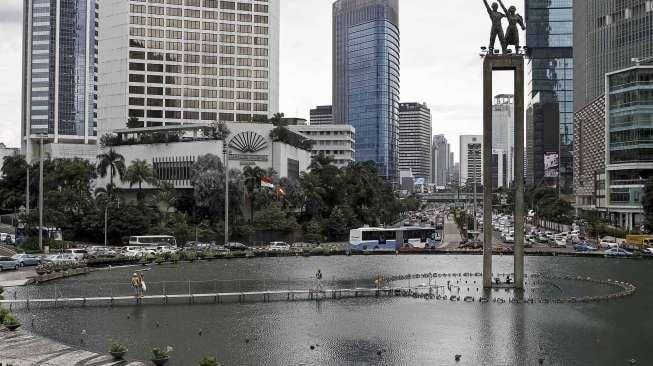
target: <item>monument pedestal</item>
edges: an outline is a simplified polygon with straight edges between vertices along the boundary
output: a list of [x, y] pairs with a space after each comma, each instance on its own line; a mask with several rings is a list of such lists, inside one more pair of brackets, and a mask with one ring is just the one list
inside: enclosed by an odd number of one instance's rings
[[485, 288], [492, 288], [492, 197], [493, 193], [492, 170], [492, 129], [493, 71], [513, 71], [514, 79], [514, 175], [515, 198], [514, 217], [515, 222], [514, 267], [514, 287], [522, 290], [524, 286], [524, 56], [520, 54], [489, 54], [484, 56], [483, 69], [483, 163], [484, 209], [483, 282]]

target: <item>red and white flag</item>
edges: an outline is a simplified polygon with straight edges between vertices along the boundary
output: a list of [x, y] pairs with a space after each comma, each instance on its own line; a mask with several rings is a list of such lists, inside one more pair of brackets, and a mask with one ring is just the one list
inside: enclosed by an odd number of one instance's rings
[[274, 189], [274, 187], [273, 180], [269, 177], [264, 176], [262, 177], [261, 178], [261, 187], [271, 188]]

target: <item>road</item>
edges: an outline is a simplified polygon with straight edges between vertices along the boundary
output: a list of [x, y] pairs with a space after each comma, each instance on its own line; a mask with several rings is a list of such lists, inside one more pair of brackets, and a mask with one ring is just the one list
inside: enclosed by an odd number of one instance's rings
[[439, 248], [457, 248], [461, 241], [461, 237], [456, 224], [449, 216], [445, 217], [443, 236], [442, 244]]

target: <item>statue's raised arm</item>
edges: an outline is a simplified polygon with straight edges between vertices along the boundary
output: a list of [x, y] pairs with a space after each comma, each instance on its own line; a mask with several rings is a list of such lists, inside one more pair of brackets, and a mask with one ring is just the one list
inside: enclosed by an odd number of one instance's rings
[[491, 15], [492, 11], [489, 5], [487, 0], [483, 0], [485, 6], [489, 15], [490, 13]]
[[509, 12], [508, 10], [503, 3], [502, 0], [498, 0], [498, 1], [501, 6], [503, 10], [505, 15], [508, 16]]

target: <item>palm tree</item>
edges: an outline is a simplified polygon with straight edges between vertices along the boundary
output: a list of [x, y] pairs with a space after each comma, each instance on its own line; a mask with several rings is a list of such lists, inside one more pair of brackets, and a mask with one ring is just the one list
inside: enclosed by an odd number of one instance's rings
[[283, 113], [275, 113], [272, 118], [269, 119], [269, 123], [270, 122], [275, 126], [279, 127], [284, 125], [283, 120], [283, 119], [285, 116], [285, 114]]
[[108, 153], [104, 153], [97, 156], [98, 162], [97, 168], [97, 172], [101, 178], [105, 178], [109, 171], [110, 182], [110, 186], [113, 187], [114, 185], [114, 178], [117, 173], [121, 182], [125, 175], [126, 170], [125, 165], [125, 161], [123, 156], [111, 149]]
[[125, 175], [125, 180], [130, 183], [130, 188], [132, 188], [134, 184], [138, 184], [138, 191], [137, 198], [139, 201], [143, 199], [142, 188], [143, 183], [156, 184], [156, 178], [152, 168], [146, 160], [136, 159], [127, 169]]

